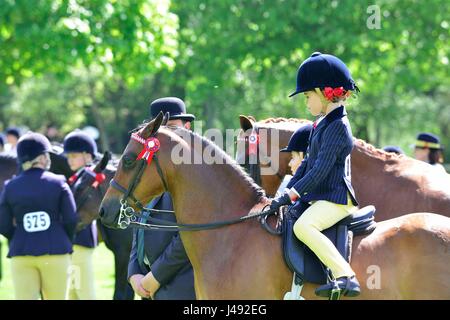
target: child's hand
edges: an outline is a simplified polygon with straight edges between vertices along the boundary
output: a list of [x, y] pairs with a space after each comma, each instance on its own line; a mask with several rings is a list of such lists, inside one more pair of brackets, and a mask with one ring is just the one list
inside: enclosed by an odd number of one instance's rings
[[280, 196], [273, 199], [270, 206], [270, 209], [278, 211], [281, 206], [287, 205], [292, 203], [289, 193], [285, 192]]

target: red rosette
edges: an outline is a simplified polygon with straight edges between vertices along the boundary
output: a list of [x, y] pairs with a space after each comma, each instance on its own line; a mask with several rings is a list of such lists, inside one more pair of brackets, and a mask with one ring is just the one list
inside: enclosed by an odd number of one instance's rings
[[249, 137], [248, 142], [249, 140], [249, 152], [248, 150], [249, 155], [256, 155], [258, 151], [257, 152], [258, 148], [259, 138], [258, 134], [254, 131]]
[[140, 160], [143, 159], [148, 161], [146, 162], [150, 165], [151, 162], [154, 154], [158, 151], [160, 147], [160, 143], [158, 139], [155, 137], [151, 137], [147, 139], [146, 139], [144, 144], [144, 148], [138, 156], [136, 160]]

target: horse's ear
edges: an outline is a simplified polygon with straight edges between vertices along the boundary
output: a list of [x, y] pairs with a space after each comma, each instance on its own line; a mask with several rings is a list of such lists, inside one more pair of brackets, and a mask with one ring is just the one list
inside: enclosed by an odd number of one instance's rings
[[149, 138], [148, 137], [153, 135], [157, 132], [163, 121], [164, 117], [164, 115], [162, 111], [160, 111], [158, 115], [151, 121], [149, 122], [142, 132], [142, 136], [145, 138]]
[[[254, 118], [251, 116], [240, 115], [239, 117], [240, 121], [241, 129], [245, 131], [246, 131], [253, 128], [253, 125], [255, 121], [255, 118]], [[251, 119], [253, 118], [253, 120]]]
[[111, 153], [108, 151], [106, 151], [103, 156], [99, 163], [97, 163], [97, 164], [93, 170], [95, 173], [99, 173], [103, 171], [106, 167], [108, 163], [111, 158]]
[[164, 116], [163, 120], [161, 124], [163, 126], [167, 125], [167, 123], [169, 120], [170, 116], [169, 112], [166, 112]]

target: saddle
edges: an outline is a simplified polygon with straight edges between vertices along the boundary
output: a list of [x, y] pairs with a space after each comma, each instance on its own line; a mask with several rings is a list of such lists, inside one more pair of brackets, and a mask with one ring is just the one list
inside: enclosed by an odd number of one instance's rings
[[[284, 258], [291, 271], [295, 273], [294, 281], [296, 285], [301, 285], [305, 282], [315, 283], [320, 285], [328, 283], [331, 274], [328, 269], [308, 247], [298, 240], [293, 231], [293, 226], [297, 218], [297, 213], [294, 207], [290, 207], [286, 212], [283, 219], [283, 242], [283, 250]], [[376, 222], [374, 221], [375, 207], [370, 205], [358, 210], [351, 215], [338, 222], [337, 224], [323, 231], [322, 231], [334, 244], [343, 257], [350, 263], [351, 258], [351, 252], [353, 236], [359, 235], [370, 234], [376, 228]]]

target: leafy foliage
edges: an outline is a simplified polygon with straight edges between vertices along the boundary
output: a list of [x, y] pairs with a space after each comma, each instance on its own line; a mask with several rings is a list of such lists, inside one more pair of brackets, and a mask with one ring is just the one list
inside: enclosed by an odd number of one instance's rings
[[336, 54], [349, 66], [362, 93], [350, 103], [349, 113], [355, 135], [379, 146], [390, 144], [399, 145], [408, 152], [417, 132], [428, 131], [440, 134], [450, 159], [449, 58], [449, 3], [444, 0], [419, 1], [415, 0], [378, 0], [375, 8], [372, 1], [327, 0], [233, 0], [215, 1], [199, 0], [171, 1], [66, 1], [46, 0], [37, 2], [32, 9], [25, 0], [3, 0], [0, 9], [0, 42], [0, 80], [4, 80], [0, 92], [1, 120], [4, 126], [12, 122], [40, 129], [39, 119], [52, 119], [65, 131], [92, 122], [101, 129], [104, 147], [119, 152], [127, 140], [127, 131], [148, 116], [148, 105], [152, 99], [167, 95], [178, 96], [186, 100], [189, 110], [205, 122], [205, 127], [236, 128], [238, 114], [251, 114], [259, 118], [274, 116], [309, 118], [302, 97], [290, 99], [286, 96], [294, 89], [297, 67], [315, 51]]

